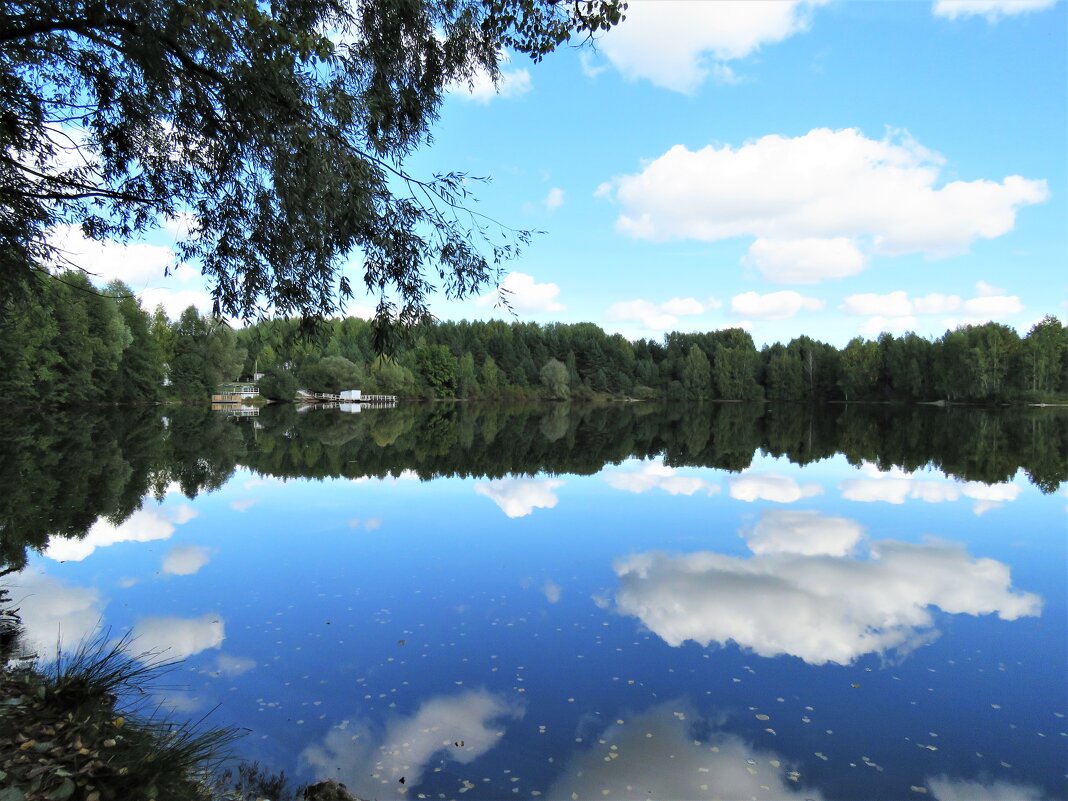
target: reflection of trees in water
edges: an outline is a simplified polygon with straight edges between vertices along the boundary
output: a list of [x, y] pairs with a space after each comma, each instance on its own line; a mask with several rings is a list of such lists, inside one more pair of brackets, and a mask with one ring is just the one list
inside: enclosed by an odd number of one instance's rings
[[600, 406], [535, 405], [484, 405], [468, 403], [406, 406], [351, 415], [331, 410], [299, 414], [293, 406], [266, 406], [256, 426], [215, 415], [204, 407], [152, 407], [66, 412], [5, 418], [0, 424], [3, 457], [0, 461], [0, 558], [9, 564], [22, 565], [25, 547], [43, 548], [49, 536], [82, 537], [99, 516], [117, 525], [138, 509], [145, 495], [161, 496], [174, 484], [188, 497], [222, 487], [239, 463], [267, 476], [307, 478], [385, 476], [412, 470], [425, 479], [440, 476], [495, 478], [542, 473], [592, 474], [630, 457], [663, 457], [668, 467], [701, 466], [736, 471], [748, 468], [757, 450], [804, 465], [842, 452], [854, 465], [864, 461], [911, 470], [931, 465], [963, 480], [996, 483], [1010, 480], [1020, 467], [1043, 492], [1054, 492], [1068, 477], [1068, 414], [1059, 409], [988, 409], [957, 407], [832, 406], [724, 404], [628, 404]]

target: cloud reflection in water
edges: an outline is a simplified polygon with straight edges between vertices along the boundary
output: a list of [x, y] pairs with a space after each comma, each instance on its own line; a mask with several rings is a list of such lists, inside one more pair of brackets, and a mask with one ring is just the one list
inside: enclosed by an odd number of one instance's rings
[[481, 690], [426, 700], [413, 715], [394, 718], [387, 723], [384, 731], [377, 731], [370, 724], [345, 721], [329, 730], [322, 741], [307, 746], [300, 755], [301, 762], [310, 767], [316, 778], [336, 778], [359, 796], [395, 792], [399, 779], [403, 776], [409, 788], [417, 785], [435, 755], [463, 764], [468, 764], [488, 751], [496, 744], [507, 720], [522, 718], [524, 709], [506, 701], [504, 697]]
[[596, 798], [629, 799], [666, 798], [682, 799], [705, 798], [736, 799], [823, 799], [819, 791], [801, 786], [800, 779], [776, 753], [759, 749], [735, 735], [711, 730], [706, 721], [700, 720], [688, 702], [676, 701], [657, 705], [618, 724], [613, 724], [598, 736], [596, 745], [576, 756], [547, 792], [547, 798]]
[[[757, 554], [743, 559], [705, 551], [675, 556], [659, 552], [638, 553], [617, 561], [614, 568], [621, 582], [615, 598], [618, 611], [635, 617], [672, 647], [691, 639], [703, 645], [732, 641], [762, 656], [794, 655], [811, 664], [848, 663], [865, 654], [907, 651], [937, 635], [930, 606], [952, 614], [996, 614], [1005, 621], [1040, 614], [1042, 603], [1037, 594], [1013, 591], [1009, 567], [990, 558], [972, 558], [962, 546], [950, 543], [913, 544], [888, 540], [869, 543], [866, 558], [842, 550], [851, 534], [840, 518], [827, 518], [827, 541], [821, 544], [815, 534], [819, 520], [809, 515], [772, 518], [778, 533], [762, 520], [748, 537]], [[795, 540], [798, 552], [788, 551], [792, 527], [801, 533]]]

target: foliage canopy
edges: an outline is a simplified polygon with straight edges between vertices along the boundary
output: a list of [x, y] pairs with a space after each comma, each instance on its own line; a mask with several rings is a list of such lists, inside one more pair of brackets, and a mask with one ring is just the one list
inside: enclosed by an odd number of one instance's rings
[[361, 262], [365, 288], [379, 299], [377, 321], [411, 323], [426, 317], [428, 295], [439, 287], [449, 297], [462, 297], [494, 281], [502, 261], [515, 256], [530, 232], [514, 231], [476, 214], [467, 205], [469, 177], [455, 172], [419, 178], [405, 171], [405, 158], [426, 142], [446, 91], [484, 71], [496, 80], [504, 47], [536, 60], [572, 38], [589, 38], [622, 20], [623, 0], [273, 0], [0, 0], [0, 300], [35, 287], [27, 276], [63, 260], [52, 239], [57, 228], [76, 227], [89, 239], [128, 241], [163, 223], [179, 229], [176, 259], [200, 267], [211, 286], [216, 312], [248, 319], [266, 313], [311, 316], [336, 312], [355, 291], [343, 269], [351, 258]]

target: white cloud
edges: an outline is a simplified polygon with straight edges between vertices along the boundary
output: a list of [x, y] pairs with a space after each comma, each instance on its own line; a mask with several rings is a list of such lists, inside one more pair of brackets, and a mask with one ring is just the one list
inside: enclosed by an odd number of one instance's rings
[[936, 0], [932, 8], [933, 15], [951, 19], [973, 16], [982, 16], [992, 22], [1003, 16], [1010, 16], [1044, 10], [1054, 6], [1057, 0]]
[[904, 291], [897, 291], [886, 294], [865, 293], [853, 295], [846, 297], [842, 305], [843, 310], [850, 314], [861, 315], [877, 315], [900, 316], [911, 315], [913, 311], [913, 305]]
[[872, 315], [860, 325], [859, 332], [873, 337], [883, 331], [897, 333], [916, 329], [918, 315], [946, 314], [961, 311], [968, 316], [959, 322], [981, 323], [1007, 315], [1022, 312], [1023, 306], [1018, 296], [999, 294], [1005, 291], [980, 281], [977, 287], [978, 297], [962, 300], [959, 296], [934, 293], [911, 299], [906, 292], [901, 290], [883, 294], [873, 293], [861, 293], [846, 297], [840, 307], [846, 314], [859, 315]]
[[555, 479], [506, 478], [492, 481], [475, 483], [475, 493], [489, 498], [510, 518], [526, 517], [536, 508], [554, 509], [558, 501], [555, 491], [564, 485], [563, 480]]
[[[194, 268], [184, 265], [175, 268], [176, 255], [170, 247], [142, 242], [123, 243], [112, 241], [86, 240], [76, 226], [61, 226], [54, 231], [51, 239], [53, 244], [60, 249], [66, 261], [88, 271], [97, 285], [117, 279], [123, 281], [140, 300], [143, 307], [149, 311], [162, 304], [170, 319], [176, 319], [185, 308], [193, 304], [202, 314], [211, 313], [212, 297], [201, 285], [200, 276]], [[164, 230], [177, 237], [179, 230], [173, 226], [186, 224], [184, 216], [179, 222], [165, 223]], [[164, 273], [168, 267], [174, 268], [168, 277]]]
[[913, 310], [918, 314], [944, 314], [956, 311], [962, 302], [960, 297], [955, 295], [946, 295], [938, 293], [932, 293], [912, 300]]
[[137, 652], [158, 654], [167, 659], [184, 659], [208, 649], [218, 649], [225, 639], [224, 622], [218, 614], [207, 614], [197, 618], [161, 617], [144, 618], [138, 621], [132, 629], [133, 647]]
[[973, 298], [963, 302], [963, 310], [972, 317], [984, 320], [997, 318], [1002, 316], [1021, 312], [1024, 308], [1018, 296], [1005, 296], [986, 296]]
[[931, 606], [950, 614], [996, 614], [1005, 621], [1040, 614], [1042, 602], [1036, 594], [1012, 591], [1009, 566], [991, 559], [970, 557], [962, 547], [952, 544], [914, 544], [886, 541], [871, 543], [869, 558], [773, 553], [740, 558], [705, 552], [676, 556], [655, 552], [634, 555], [615, 563], [620, 585], [615, 597], [618, 611], [634, 616], [672, 647], [689, 640], [702, 644], [733, 642], [764, 657], [791, 654], [811, 664], [848, 664], [863, 654], [907, 651], [937, 636]]
[[1042, 789], [1034, 786], [1017, 784], [1004, 781], [995, 781], [988, 783], [970, 780], [954, 779], [944, 776], [940, 776], [928, 780], [927, 785], [936, 801], [1044, 801], [1047, 797]]
[[692, 799], [711, 797], [723, 799], [806, 799], [821, 801], [824, 797], [819, 791], [792, 781], [788, 760], [775, 752], [758, 748], [736, 735], [714, 730], [689, 701], [681, 699], [658, 704], [628, 718], [620, 724], [613, 723], [587, 740], [592, 743], [576, 755], [549, 787], [546, 797], [556, 799], [580, 798], [645, 799], [651, 798]]
[[123, 542], [145, 542], [169, 539], [178, 525], [183, 524], [197, 515], [190, 506], [179, 506], [171, 509], [156, 506], [137, 510], [124, 521], [117, 525], [103, 517], [96, 520], [82, 538], [51, 537], [44, 551], [45, 556], [56, 561], [82, 561], [94, 552], [97, 548], [106, 547]]
[[810, 556], [822, 555], [839, 557], [850, 555], [861, 539], [865, 530], [860, 524], [848, 518], [826, 516], [814, 511], [775, 510], [764, 512], [755, 526], [742, 534], [750, 550], [757, 555], [788, 553]]
[[859, 332], [869, 338], [874, 338], [884, 332], [899, 334], [909, 331], [914, 331], [917, 326], [917, 318], [913, 316], [893, 317], [886, 317], [878, 315], [865, 320], [858, 328]]
[[746, 473], [741, 476], [728, 479], [730, 497], [747, 502], [763, 500], [779, 503], [792, 503], [804, 498], [822, 494], [822, 488], [816, 484], [799, 485], [794, 479], [783, 475], [767, 473]]
[[676, 469], [665, 465], [660, 460], [642, 463], [638, 469], [608, 470], [604, 472], [604, 480], [615, 489], [640, 494], [656, 489], [663, 491], [671, 495], [692, 495], [700, 491], [710, 495], [719, 492], [720, 488], [698, 477], [678, 475]]
[[668, 313], [679, 316], [683, 316], [700, 314], [705, 311], [705, 307], [702, 303], [691, 297], [681, 298], [675, 297], [661, 304], [661, 308]]
[[792, 240], [756, 239], [749, 247], [746, 262], [754, 266], [765, 279], [773, 283], [801, 284], [854, 275], [862, 271], [868, 260], [856, 243], [846, 237], [810, 238]]
[[803, 296], [791, 290], [760, 294], [752, 291], [735, 295], [731, 301], [731, 308], [734, 313], [742, 316], [766, 320], [778, 320], [790, 318], [802, 310], [814, 311], [823, 308], [823, 302], [815, 298]]
[[233, 677], [242, 675], [257, 667], [256, 662], [252, 659], [220, 653], [217, 656], [214, 664], [205, 671], [211, 675]]
[[547, 194], [543, 202], [546, 209], [551, 213], [563, 205], [565, 196], [564, 190], [558, 187], [552, 187]]
[[709, 77], [727, 83], [734, 82], [734, 74], [725, 62], [745, 58], [764, 45], [779, 42], [807, 29], [811, 8], [820, 4], [819, 0], [751, 3], [746, 0], [732, 2], [698, 3], [673, 0], [659, 0], [655, 2], [630, 2], [626, 22], [609, 32], [599, 42], [600, 49], [614, 67], [629, 80], [645, 79], [658, 86], [684, 93], [693, 93]]
[[487, 71], [479, 69], [475, 72], [470, 81], [461, 81], [449, 87], [451, 93], [461, 99], [485, 105], [497, 98], [510, 99], [522, 96], [532, 90], [532, 81], [529, 71], [524, 68], [512, 70], [502, 69], [496, 86]]
[[168, 247], [136, 242], [127, 244], [111, 241], [97, 241], [84, 238], [77, 226], [61, 226], [52, 233], [51, 242], [61, 253], [65, 260], [94, 275], [101, 281], [122, 280], [135, 292], [150, 283], [159, 283], [164, 277], [164, 270], [175, 263], [175, 253]]
[[162, 569], [164, 573], [175, 575], [191, 575], [196, 573], [211, 560], [207, 549], [199, 546], [176, 546], [165, 555], [162, 562]]
[[974, 500], [973, 511], [977, 517], [991, 510], [999, 508], [1005, 503], [1015, 501], [1020, 493], [1020, 486], [1011, 483], [987, 484], [971, 481], [964, 484], [961, 491], [964, 496]]
[[1020, 488], [1012, 483], [988, 484], [973, 481], [962, 484], [948, 479], [930, 479], [896, 468], [882, 472], [873, 464], [867, 463], [860, 468], [867, 478], [847, 479], [839, 484], [843, 499], [860, 502], [879, 502], [901, 505], [909, 498], [929, 503], [953, 502], [963, 496], [975, 501], [973, 508], [974, 514], [979, 515], [1015, 500], [1019, 496]]
[[608, 68], [605, 66], [595, 64], [591, 53], [586, 49], [582, 49], [579, 53], [580, 67], [583, 74], [590, 79], [595, 79]]
[[522, 718], [523, 710], [501, 697], [479, 689], [454, 696], [433, 698], [424, 702], [413, 715], [393, 717], [386, 725], [384, 731], [376, 731], [370, 724], [343, 722], [330, 729], [321, 742], [309, 745], [300, 754], [300, 762], [308, 766], [317, 778], [337, 779], [360, 797], [378, 797], [395, 794], [400, 778], [404, 778], [408, 786], [417, 786], [430, 761], [436, 756], [466, 765], [486, 753], [498, 742], [508, 719]]
[[[659, 304], [640, 299], [618, 302], [612, 305], [606, 313], [607, 318], [614, 321], [628, 321], [638, 323], [643, 329], [663, 331], [673, 328], [677, 323], [679, 317], [702, 314], [706, 310], [706, 306], [692, 297], [674, 298]], [[712, 298], [710, 306], [717, 302]]]
[[[500, 285], [514, 310], [522, 312], [562, 312], [565, 307], [556, 301], [561, 289], [554, 283], [536, 283], [532, 276], [521, 272], [510, 272]], [[494, 306], [498, 301], [498, 294], [494, 293], [478, 297], [477, 305], [484, 307]]]
[[209, 292], [203, 289], [166, 289], [157, 287], [144, 289], [136, 293], [145, 309], [151, 311], [155, 309], [157, 305], [162, 305], [168, 317], [172, 320], [176, 320], [187, 307], [194, 306], [203, 316], [212, 313], [213, 300]]
[[242, 513], [247, 511], [259, 501], [253, 498], [246, 498], [244, 499], [239, 499], [232, 501], [229, 505], [232, 510]]
[[556, 583], [548, 579], [543, 586], [542, 591], [549, 603], [558, 603], [562, 595], [562, 588]]
[[19, 607], [19, 613], [24, 629], [23, 640], [44, 664], [56, 660], [57, 648], [67, 653], [77, 650], [78, 646], [90, 640], [99, 627], [102, 611], [101, 597], [95, 589], [68, 585], [33, 568], [27, 568], [10, 576], [7, 581], [15, 607]]
[[[709, 145], [694, 152], [679, 144], [645, 165], [640, 173], [615, 178], [612, 193], [623, 208], [615, 227], [628, 236], [657, 241], [684, 239], [715, 241], [747, 236], [756, 239], [747, 259], [760, 269], [763, 264], [768, 278], [813, 281], [861, 268], [856, 253], [889, 256], [917, 253], [936, 258], [965, 252], [976, 239], [993, 239], [1014, 230], [1017, 210], [1048, 199], [1047, 182], [1011, 175], [1001, 180], [943, 181], [943, 158], [920, 145], [905, 132], [891, 131], [881, 140], [869, 139], [857, 129], [816, 129], [795, 138], [771, 134], [738, 147]], [[823, 252], [829, 264], [820, 264]]]

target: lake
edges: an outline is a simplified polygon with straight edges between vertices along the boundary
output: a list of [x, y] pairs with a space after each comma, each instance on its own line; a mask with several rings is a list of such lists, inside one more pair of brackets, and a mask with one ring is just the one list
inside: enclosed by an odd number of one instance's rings
[[345, 412], [268, 406], [257, 418], [233, 419], [199, 408], [168, 407], [8, 417], [0, 424], [0, 556], [21, 571], [5, 578], [42, 660], [104, 629], [136, 636], [135, 647], [184, 659], [153, 701], [175, 716], [248, 729], [237, 752], [304, 781], [336, 777], [363, 798], [1064, 799], [1068, 794], [1066, 518], [1068, 411], [869, 406], [626, 405], [513, 407], [443, 404]]

